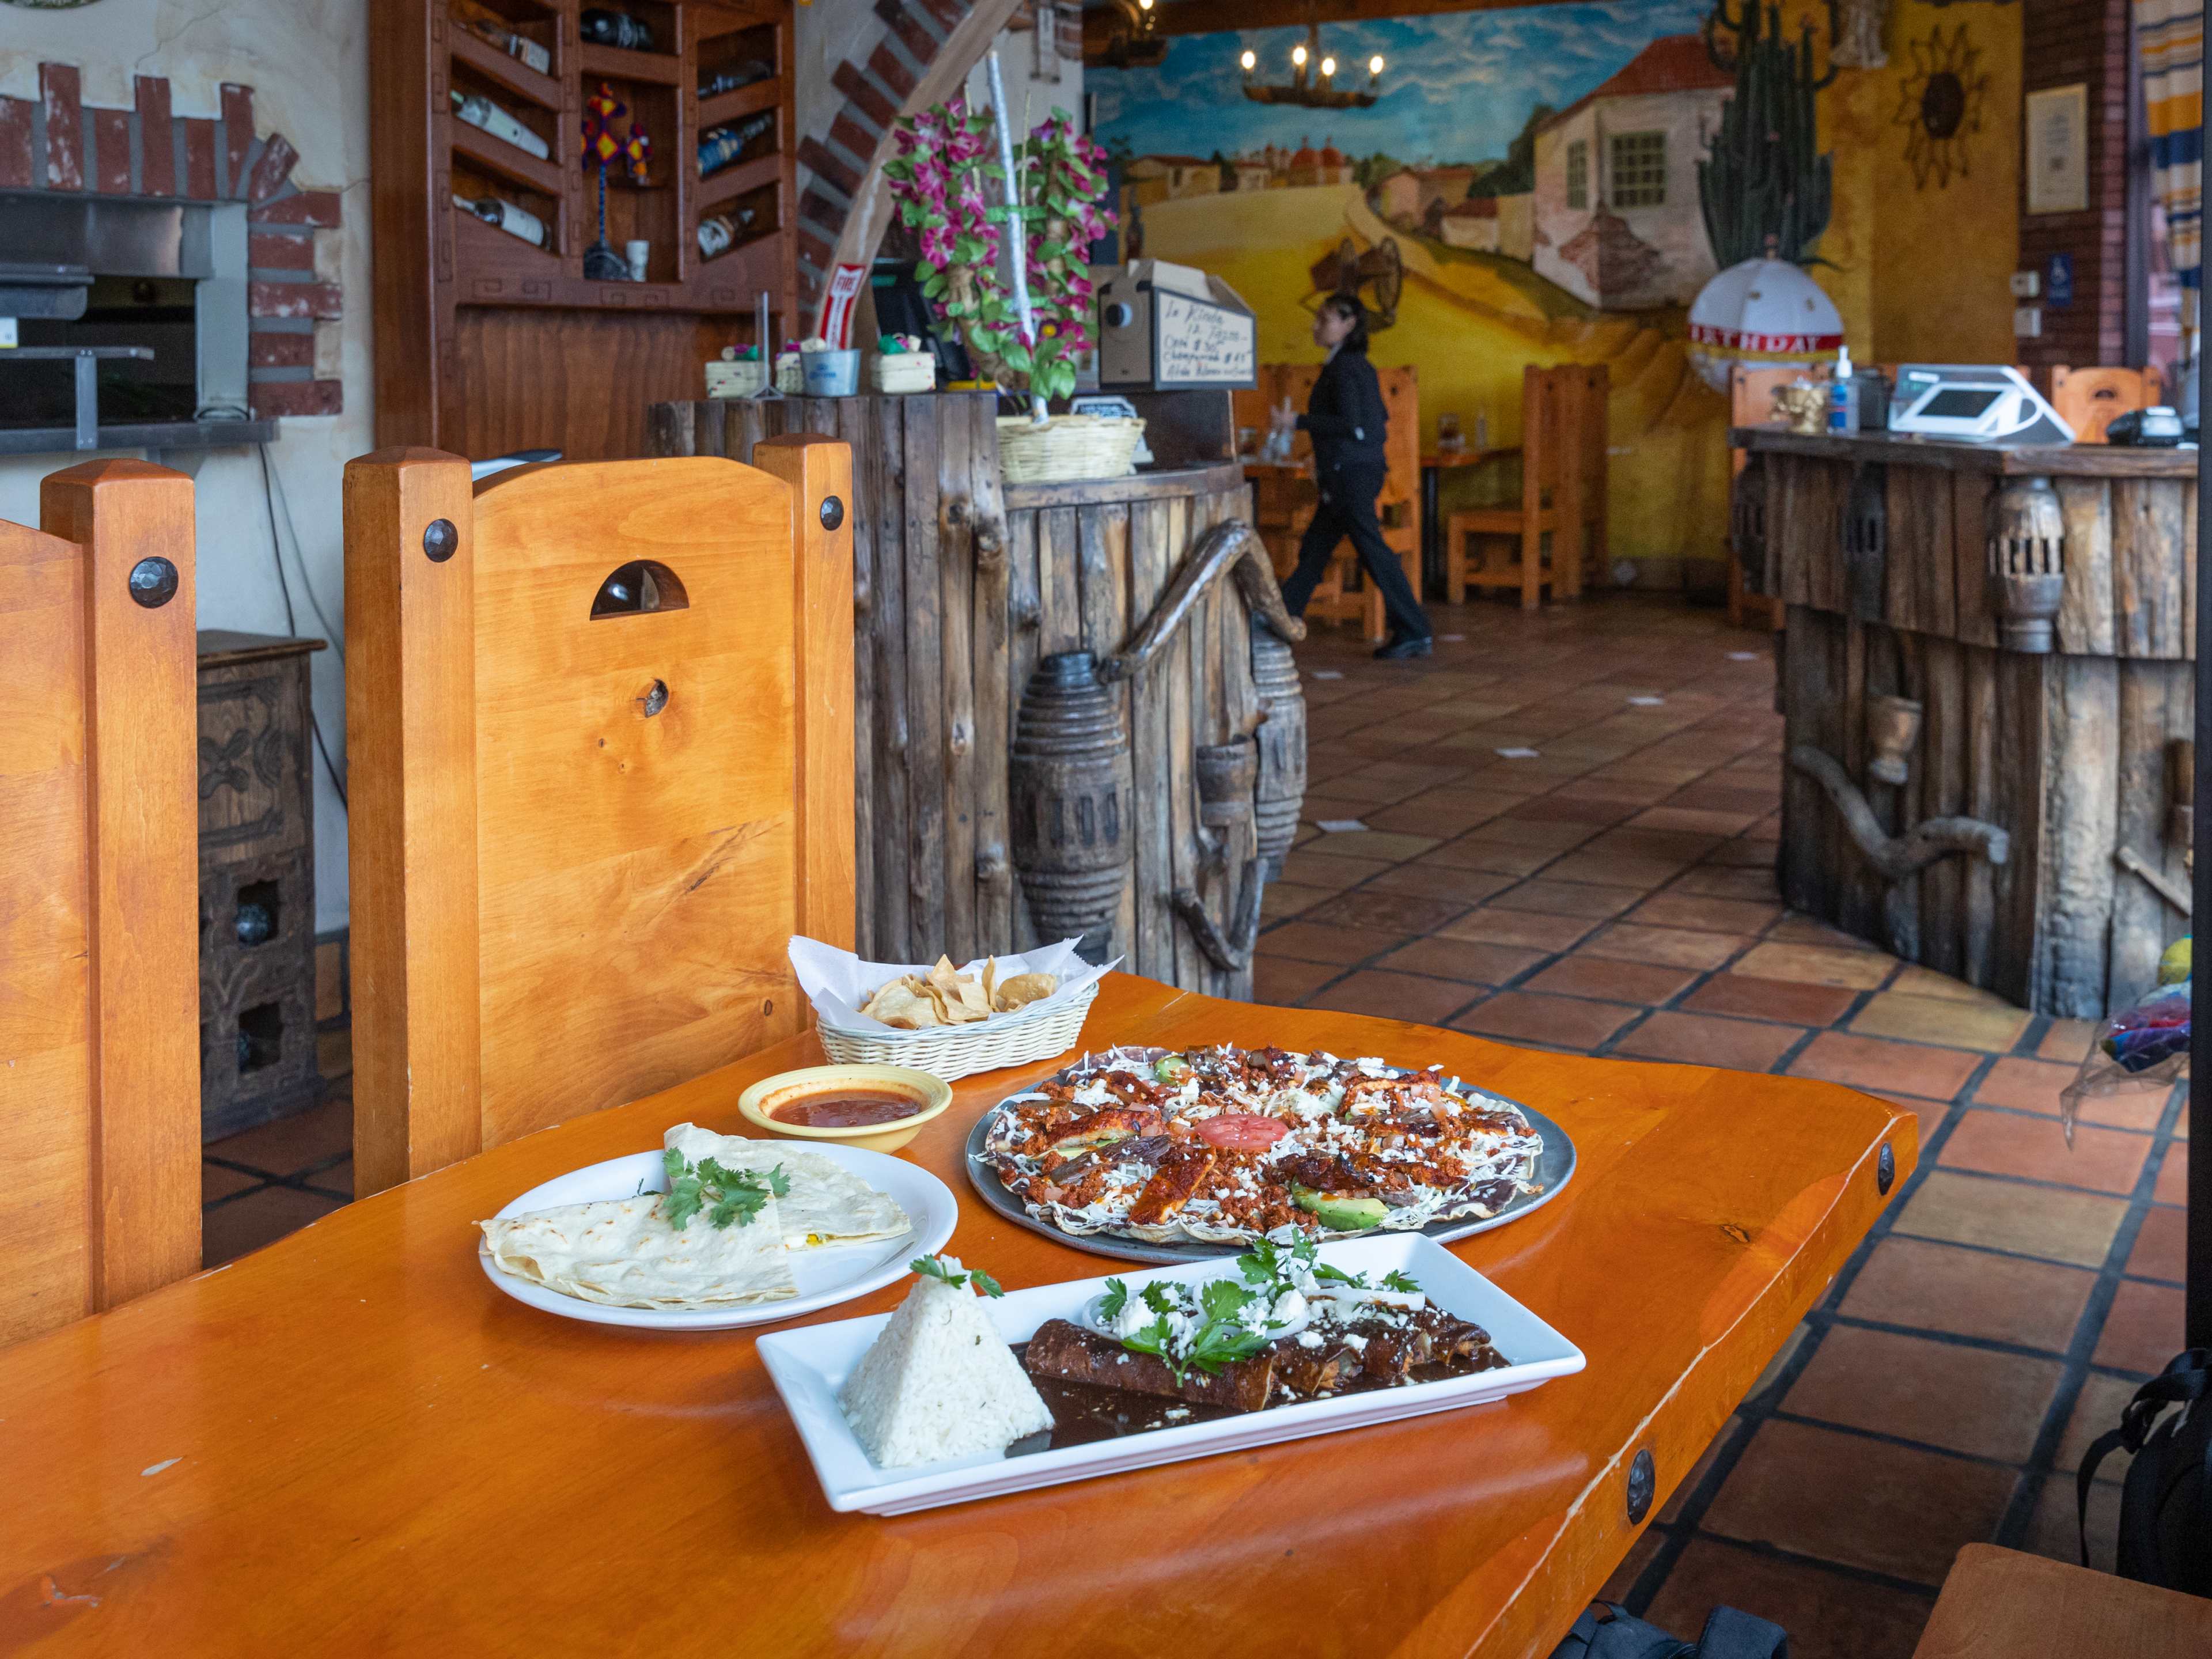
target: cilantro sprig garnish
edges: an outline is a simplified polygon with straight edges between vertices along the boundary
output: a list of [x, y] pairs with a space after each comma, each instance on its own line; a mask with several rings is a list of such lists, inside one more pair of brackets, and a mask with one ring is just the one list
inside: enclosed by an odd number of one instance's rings
[[787, 1196], [789, 1182], [780, 1164], [764, 1172], [731, 1170], [710, 1156], [694, 1164], [674, 1147], [664, 1152], [664, 1164], [670, 1184], [663, 1211], [672, 1227], [683, 1231], [694, 1216], [704, 1212], [710, 1224], [718, 1230], [750, 1224], [765, 1206], [769, 1196]]
[[1383, 1277], [1380, 1288], [1402, 1294], [1416, 1294], [1420, 1292], [1420, 1285], [1411, 1276], [1401, 1270], [1394, 1270]]
[[985, 1297], [999, 1297], [1004, 1295], [1003, 1289], [993, 1277], [978, 1268], [956, 1272], [947, 1267], [941, 1258], [931, 1256], [916, 1257], [908, 1264], [910, 1270], [920, 1275], [933, 1278], [956, 1287], [971, 1283]]
[[1128, 1291], [1125, 1283], [1118, 1278], [1109, 1278], [1106, 1281], [1107, 1290], [1101, 1298], [1100, 1311], [1103, 1319], [1109, 1322], [1118, 1318], [1127, 1301]]

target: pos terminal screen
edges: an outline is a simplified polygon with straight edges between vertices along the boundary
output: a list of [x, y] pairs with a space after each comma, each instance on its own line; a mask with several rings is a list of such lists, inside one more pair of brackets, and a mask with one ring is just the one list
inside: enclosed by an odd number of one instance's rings
[[1972, 419], [1980, 416], [2004, 393], [2001, 388], [1948, 388], [1937, 392], [1923, 404], [1911, 412], [1915, 417], [1959, 419]]

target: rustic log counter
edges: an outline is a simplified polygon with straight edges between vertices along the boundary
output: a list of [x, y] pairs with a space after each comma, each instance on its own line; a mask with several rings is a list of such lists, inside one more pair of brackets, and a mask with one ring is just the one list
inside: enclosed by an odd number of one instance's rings
[[859, 948], [864, 958], [894, 962], [976, 957], [1082, 934], [1088, 955], [1187, 988], [1246, 999], [1261, 894], [1295, 834], [1305, 776], [1304, 714], [1289, 642], [1304, 631], [1285, 614], [1264, 549], [1249, 530], [1249, 490], [1227, 447], [1231, 429], [1222, 397], [1219, 460], [1174, 454], [1187, 434], [1162, 431], [1164, 468], [1097, 483], [1003, 484], [992, 398], [955, 394], [659, 404], [650, 413], [653, 453], [749, 455], [760, 437], [802, 429], [842, 438], [853, 447]]
[[1750, 455], [1735, 500], [1733, 532], [1748, 581], [1788, 606], [1778, 679], [1786, 726], [1780, 879], [1785, 901], [1910, 959], [1988, 988], [2039, 1012], [2083, 1018], [2125, 1006], [2151, 985], [2163, 947], [2188, 931], [2196, 495], [2194, 453], [2084, 446], [2008, 450], [1873, 433], [1844, 439], [1753, 427], [1731, 435]]

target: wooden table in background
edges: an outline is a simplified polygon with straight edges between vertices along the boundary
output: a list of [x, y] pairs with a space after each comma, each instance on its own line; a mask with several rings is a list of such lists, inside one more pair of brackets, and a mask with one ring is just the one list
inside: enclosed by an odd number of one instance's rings
[[[1374, 1018], [1231, 1004], [1115, 975], [1089, 1017], [1088, 1042], [1281, 1044], [1443, 1066], [1549, 1113], [1576, 1138], [1580, 1167], [1556, 1202], [1454, 1249], [1585, 1350], [1588, 1370], [1500, 1404], [891, 1519], [831, 1512], [747, 1334], [651, 1334], [552, 1318], [500, 1294], [479, 1268], [472, 1222], [557, 1173], [657, 1146], [676, 1121], [734, 1130], [742, 1085], [820, 1055], [810, 1036], [651, 1098], [544, 1131], [355, 1204], [257, 1255], [0, 1353], [0, 1634], [40, 1654], [709, 1654], [1029, 1655], [1158, 1652], [1200, 1633], [1209, 1655], [1521, 1655], [1548, 1653], [1840, 1267], [1917, 1158], [1915, 1118], [1870, 1097], [1814, 1081], [1556, 1055]], [[909, 1151], [959, 1196], [955, 1253], [1017, 1288], [1113, 1271], [1109, 1262], [1009, 1224], [975, 1200], [959, 1166], [977, 1113], [1049, 1064], [967, 1080]], [[1631, 1472], [1648, 1450], [1653, 1490], [1632, 1521]], [[815, 1318], [888, 1310], [902, 1285]]]

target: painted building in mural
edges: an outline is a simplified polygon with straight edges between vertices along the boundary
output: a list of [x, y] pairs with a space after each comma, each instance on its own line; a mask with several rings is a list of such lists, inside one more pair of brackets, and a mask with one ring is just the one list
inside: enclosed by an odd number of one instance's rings
[[1732, 78], [1711, 63], [1700, 36], [1691, 33], [1655, 40], [1613, 76], [1539, 128], [1535, 146], [1534, 264], [1543, 276], [1601, 310], [1643, 310], [1666, 304], [1687, 304], [1717, 270], [1699, 209], [1697, 169], [1733, 88]]

